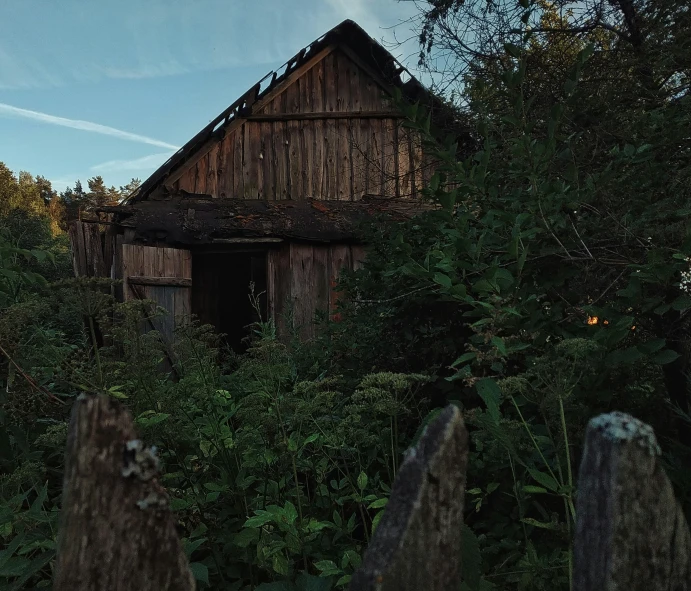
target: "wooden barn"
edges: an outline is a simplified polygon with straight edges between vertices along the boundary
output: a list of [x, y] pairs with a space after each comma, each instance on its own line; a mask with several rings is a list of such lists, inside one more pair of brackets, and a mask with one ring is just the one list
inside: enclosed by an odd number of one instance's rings
[[254, 315], [247, 295], [252, 282], [265, 312], [285, 334], [285, 319], [289, 317], [305, 338], [312, 336], [314, 312], [333, 310], [338, 295], [334, 289], [340, 270], [358, 267], [366, 253], [356, 233], [360, 223], [369, 216], [383, 214], [402, 220], [425, 208], [420, 191], [433, 167], [418, 135], [402, 125], [404, 119], [393, 98], [397, 88], [406, 101], [421, 102], [431, 111], [435, 125], [448, 127], [453, 124], [442, 103], [406, 72], [389, 52], [352, 21], [345, 21], [296, 54], [278, 71], [269, 74], [228, 107], [157, 170], [123, 205], [102, 210], [110, 222], [104, 239], [95, 223], [75, 223], [71, 229], [76, 274], [122, 278], [121, 299], [144, 298], [156, 301], [171, 314], [159, 321], [163, 333], [170, 336], [175, 326], [193, 314], [226, 335], [231, 346], [238, 348]]

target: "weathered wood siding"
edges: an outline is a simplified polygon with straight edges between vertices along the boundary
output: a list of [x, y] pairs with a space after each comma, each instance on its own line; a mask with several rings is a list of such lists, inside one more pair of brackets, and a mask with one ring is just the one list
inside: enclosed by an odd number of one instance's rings
[[268, 296], [269, 314], [275, 320], [280, 334], [286, 334], [290, 326], [285, 325], [287, 320], [292, 320], [293, 327], [297, 329], [302, 338], [312, 338], [315, 333], [314, 318], [318, 311], [328, 313], [334, 318], [337, 302], [341, 294], [336, 290], [341, 270], [357, 268], [365, 257], [364, 248], [358, 245], [338, 244], [319, 244], [291, 243], [269, 252], [268, 263]]
[[[154, 301], [169, 313], [153, 321], [156, 327], [170, 342], [176, 325], [176, 319], [180, 320], [189, 318], [191, 311], [192, 260], [190, 251], [182, 249], [141, 246], [136, 244], [122, 244], [121, 269], [123, 284], [123, 297], [125, 301], [133, 299], [148, 299]], [[162, 279], [158, 285], [141, 283], [147, 280], [153, 283], [152, 278]], [[139, 282], [131, 280], [139, 277]]]
[[421, 143], [414, 133], [402, 127], [403, 121], [385, 90], [376, 80], [340, 48], [329, 52], [305, 71], [298, 71], [271, 95], [257, 103], [249, 116], [230, 123], [223, 139], [207, 147], [183, 169], [167, 181], [176, 189], [228, 198], [283, 200], [324, 199], [357, 200], [365, 194], [404, 198], [417, 196], [431, 169], [423, 156]]

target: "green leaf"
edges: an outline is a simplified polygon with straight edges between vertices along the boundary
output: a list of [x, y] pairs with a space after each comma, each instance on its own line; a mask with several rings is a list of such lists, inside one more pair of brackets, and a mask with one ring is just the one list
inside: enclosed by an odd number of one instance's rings
[[479, 585], [482, 571], [482, 560], [478, 538], [464, 522], [461, 526], [461, 562], [463, 570], [463, 579], [472, 590], [477, 589]]
[[232, 543], [239, 547], [247, 547], [252, 544], [258, 542], [260, 538], [260, 529], [256, 528], [245, 528], [232, 536]]
[[653, 362], [662, 365], [670, 363], [681, 357], [677, 352], [667, 349], [658, 353], [650, 359]]
[[452, 287], [452, 282], [449, 276], [442, 273], [436, 272], [433, 277], [433, 281], [439, 285], [443, 287], [448, 289]]
[[366, 488], [368, 483], [368, 479], [367, 475], [363, 472], [361, 472], [358, 477], [357, 480], [357, 485], [361, 492], [362, 491]]
[[289, 563], [286, 557], [281, 553], [276, 553], [272, 558], [272, 567], [275, 572], [284, 576], [288, 576], [290, 571]]
[[244, 527], [260, 527], [266, 524], [271, 522], [275, 519], [273, 515], [266, 511], [257, 512], [258, 514], [254, 516], [247, 519], [244, 524]]
[[495, 422], [499, 421], [501, 417], [499, 407], [502, 397], [501, 390], [495, 381], [490, 378], [483, 378], [476, 383], [476, 388], [480, 396], [486, 405], [490, 416]]
[[462, 355], [455, 360], [449, 367], [454, 368], [461, 364], [474, 359], [478, 356], [476, 352], [467, 352]]
[[208, 567], [202, 563], [196, 562], [192, 562], [189, 566], [195, 580], [202, 582], [208, 585], [209, 583], [209, 578]]
[[527, 493], [542, 494], [544, 494], [548, 492], [546, 488], [531, 485], [527, 485], [522, 487], [522, 490]]
[[262, 583], [255, 588], [255, 591], [297, 591], [295, 585], [288, 581], [275, 581], [277, 582]]
[[384, 507], [387, 505], [389, 499], [387, 498], [380, 498], [373, 502], [368, 505], [368, 509], [376, 509]]
[[25, 588], [25, 583], [32, 577], [42, 569], [55, 557], [55, 550], [51, 550], [42, 553], [30, 561], [24, 568], [21, 577], [14, 582], [10, 588], [11, 591], [19, 591]]
[[321, 572], [321, 576], [325, 576], [338, 575], [342, 573], [342, 571], [333, 561], [329, 560], [322, 560], [315, 563], [314, 566]]
[[331, 578], [311, 575], [307, 573], [301, 573], [296, 580], [296, 591], [330, 591], [333, 586], [333, 582]]
[[541, 472], [534, 468], [530, 467], [529, 466], [528, 470], [531, 476], [540, 484], [549, 490], [555, 492], [557, 492], [559, 488], [559, 484], [551, 475]]
[[298, 516], [298, 512], [294, 504], [290, 501], [286, 501], [284, 507], [284, 515], [290, 525], [295, 522]]

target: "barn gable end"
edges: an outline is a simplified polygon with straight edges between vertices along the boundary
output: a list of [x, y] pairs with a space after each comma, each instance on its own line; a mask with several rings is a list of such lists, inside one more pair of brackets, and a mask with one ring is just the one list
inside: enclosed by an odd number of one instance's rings
[[251, 113], [228, 124], [224, 134], [208, 144], [186, 165], [168, 179], [166, 184], [174, 189], [221, 198], [284, 200], [320, 199], [357, 201], [364, 195], [409, 198], [419, 194], [424, 176], [420, 141], [401, 125], [403, 120], [386, 89], [386, 85], [371, 73], [342, 47], [330, 47], [323, 51], [318, 60], [307, 69], [293, 73], [279, 88], [252, 107]]

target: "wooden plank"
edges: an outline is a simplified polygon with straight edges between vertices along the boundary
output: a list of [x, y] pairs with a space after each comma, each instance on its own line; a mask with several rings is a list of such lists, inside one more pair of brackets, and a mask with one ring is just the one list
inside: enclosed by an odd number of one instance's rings
[[143, 285], [162, 286], [192, 287], [192, 278], [187, 278], [172, 276], [129, 276], [127, 281], [131, 284]]
[[396, 197], [396, 162], [398, 153], [398, 149], [396, 141], [396, 121], [392, 119], [382, 120], [382, 127], [383, 157], [382, 159], [384, 195], [388, 197]]
[[201, 158], [197, 164], [197, 174], [196, 181], [195, 192], [200, 193], [207, 193], [207, 178], [209, 158], [208, 152], [203, 158]]
[[366, 258], [366, 250], [365, 246], [361, 245], [351, 245], [351, 252], [352, 268], [355, 270], [361, 269]]
[[613, 412], [592, 419], [587, 428], [579, 475], [574, 546], [573, 590], [582, 591], [616, 591], [625, 589], [635, 591], [650, 591], [658, 589], [691, 589], [691, 536], [681, 505], [675, 498], [673, 488], [662, 465], [661, 452], [651, 427], [625, 413]]
[[236, 129], [234, 134], [233, 157], [233, 188], [232, 197], [240, 199], [244, 198], [244, 164], [245, 124]]
[[338, 302], [342, 297], [343, 293], [339, 290], [338, 285], [342, 271], [347, 270], [352, 268], [352, 259], [350, 246], [346, 244], [332, 244], [330, 247], [330, 284], [331, 290], [330, 299], [330, 309], [332, 321], [341, 319], [336, 314]]
[[290, 246], [287, 244], [279, 248], [270, 250], [267, 257], [268, 292], [269, 298], [268, 304], [270, 317], [274, 322], [280, 339], [284, 340], [289, 337], [290, 329], [287, 325], [288, 317], [293, 311], [289, 309], [293, 306], [291, 293]]
[[229, 192], [232, 191], [232, 163], [231, 148], [232, 136], [226, 135], [222, 141], [217, 156], [216, 172], [217, 174], [217, 196], [222, 199], [230, 197]]
[[263, 123], [259, 123], [261, 140], [260, 155], [261, 179], [262, 183], [259, 189], [259, 194], [260, 198], [271, 200], [276, 200], [276, 193], [274, 167], [274, 160], [272, 156], [274, 139], [272, 131], [272, 124], [268, 122]]
[[[324, 198], [329, 199], [338, 199], [338, 141], [336, 124], [336, 120], [330, 119], [325, 121], [324, 162], [325, 160], [325, 167]], [[330, 112], [338, 110], [338, 93], [335, 58], [335, 54], [331, 54], [324, 59], [325, 110]]]
[[398, 148], [397, 167], [397, 197], [402, 198], [412, 198], [412, 182], [411, 169], [410, 146], [410, 130], [406, 128], [399, 122], [397, 129], [397, 144]]
[[209, 153], [208, 158], [208, 164], [206, 188], [206, 193], [212, 195], [212, 197], [217, 198], [218, 196], [218, 176], [217, 171], [218, 159], [221, 148], [220, 142], [215, 144]]
[[[309, 164], [312, 171], [312, 194], [315, 199], [326, 199], [325, 180], [325, 162], [324, 158], [325, 152], [325, 122], [320, 119], [312, 122], [312, 127], [314, 131], [314, 135], [312, 155], [312, 159]], [[315, 65], [311, 71], [312, 76], [313, 92], [312, 104], [315, 111], [323, 112], [325, 107], [325, 97], [326, 91], [324, 81], [324, 64], [323, 61]]]
[[[302, 162], [301, 172], [302, 176], [302, 184], [303, 198], [312, 198], [315, 194], [314, 190], [313, 175], [314, 135], [314, 122], [310, 120], [304, 120], [300, 122], [300, 151]], [[301, 82], [300, 89], [300, 109], [303, 113], [307, 113], [313, 109], [314, 92], [313, 79], [313, 71], [309, 70], [300, 78]]]
[[410, 150], [411, 172], [413, 181], [412, 188], [412, 193], [414, 198], [420, 196], [423, 186], [423, 156], [422, 141], [419, 133], [411, 130], [409, 135], [410, 141]]
[[[288, 120], [286, 123], [286, 130], [288, 145], [288, 191], [289, 199], [298, 200], [304, 200], [302, 172], [302, 168], [307, 164], [302, 161], [300, 147], [301, 142], [300, 131], [300, 122], [296, 120]], [[300, 79], [288, 87], [285, 92], [287, 111], [293, 113], [298, 112], [300, 107]]]
[[311, 287], [314, 297], [314, 310], [312, 316], [317, 312], [328, 313], [330, 306], [330, 247], [327, 245], [313, 245], [313, 251]]
[[314, 333], [315, 292], [314, 288], [313, 253], [314, 249], [313, 245], [292, 243], [290, 249], [291, 296], [294, 308], [294, 322], [299, 334], [302, 339], [310, 339]]
[[114, 589], [125, 591], [193, 591], [196, 585], [176, 529], [176, 521], [169, 508], [169, 496], [158, 480], [158, 461], [155, 451], [142, 445], [135, 431], [131, 414], [117, 401], [106, 395], [81, 394], [74, 402], [67, 440], [64, 481], [53, 589], [59, 591]]
[[252, 122], [245, 124], [245, 138], [243, 164], [243, 176], [244, 187], [243, 198], [248, 199], [259, 199], [259, 188], [261, 185], [261, 168], [259, 165], [261, 148], [260, 129], [261, 123]]
[[382, 167], [383, 155], [382, 145], [383, 138], [381, 121], [377, 120], [369, 120], [369, 142], [367, 156], [367, 193], [373, 195], [382, 195], [382, 189], [383, 171]]
[[73, 270], [76, 277], [87, 276], [86, 249], [83, 230], [84, 224], [78, 221], [74, 221], [69, 224], [68, 229], [72, 254]]
[[460, 588], [461, 574], [461, 536], [468, 456], [468, 436], [460, 411], [450, 404], [428, 425], [416, 446], [408, 452], [396, 476], [387, 507], [365, 554], [362, 566], [354, 573], [349, 587], [350, 591], [454, 591]]

